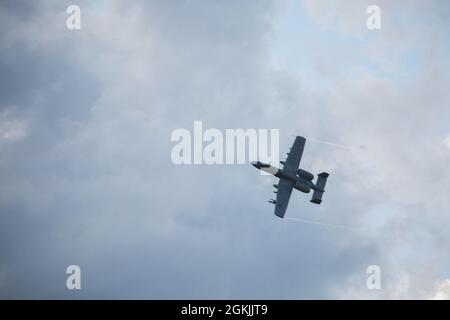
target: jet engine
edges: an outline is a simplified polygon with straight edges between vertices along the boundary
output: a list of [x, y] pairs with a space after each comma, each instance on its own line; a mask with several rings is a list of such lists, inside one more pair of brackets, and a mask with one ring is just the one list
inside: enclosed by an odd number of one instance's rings
[[294, 188], [304, 193], [308, 193], [310, 192], [310, 188], [306, 186], [302, 182], [298, 181], [294, 186]]
[[300, 177], [306, 180], [311, 181], [314, 179], [314, 175], [307, 171], [300, 169], [298, 171], [299, 178]]

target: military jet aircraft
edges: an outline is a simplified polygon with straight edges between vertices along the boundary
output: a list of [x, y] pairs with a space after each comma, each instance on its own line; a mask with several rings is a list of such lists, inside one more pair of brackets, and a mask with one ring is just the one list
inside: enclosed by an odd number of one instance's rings
[[275, 215], [281, 218], [284, 217], [288, 204], [293, 187], [301, 192], [308, 193], [313, 190], [312, 198], [310, 202], [317, 204], [321, 203], [327, 179], [329, 174], [325, 172], [320, 173], [315, 184], [313, 183], [314, 175], [309, 172], [299, 168], [300, 161], [303, 153], [306, 139], [300, 136], [297, 136], [288, 154], [286, 161], [279, 161], [283, 165], [282, 169], [257, 161], [251, 162], [252, 165], [259, 169], [269, 173], [279, 178], [279, 183], [273, 185], [277, 190], [273, 192], [276, 194], [276, 200], [272, 199], [268, 202], [274, 204], [275, 204]]

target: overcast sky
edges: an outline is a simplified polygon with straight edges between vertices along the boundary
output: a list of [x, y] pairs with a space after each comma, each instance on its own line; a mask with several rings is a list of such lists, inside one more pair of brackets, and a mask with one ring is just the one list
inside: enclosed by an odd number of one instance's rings
[[[450, 45], [450, 5], [443, 1], [324, 1], [320, 0], [198, 1], [62, 1], [0, 0], [0, 298], [193, 298], [341, 299], [346, 298], [450, 298]], [[180, 127], [192, 131], [194, 120], [202, 120], [205, 128], [235, 128], [280, 129], [280, 152], [286, 152], [296, 134], [346, 146], [342, 147], [307, 142], [301, 166], [314, 173], [331, 172], [322, 205], [311, 205], [309, 195], [294, 191], [285, 217], [314, 220], [328, 225], [309, 224], [275, 217], [269, 203], [276, 177], [262, 176], [250, 165], [174, 165], [171, 160], [171, 133]], [[66, 267], [74, 264], [82, 268], [82, 290], [66, 290]], [[66, 7], [77, 3], [82, 11], [82, 30], [66, 29]], [[369, 31], [366, 26], [368, 4], [377, 4], [381, 9], [381, 30]], [[368, 290], [366, 269], [370, 264], [381, 267], [382, 290]]]

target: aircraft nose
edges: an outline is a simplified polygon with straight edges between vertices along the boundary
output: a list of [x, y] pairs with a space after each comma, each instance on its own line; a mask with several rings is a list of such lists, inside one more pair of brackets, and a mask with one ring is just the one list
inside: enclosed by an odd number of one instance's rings
[[251, 164], [255, 167], [258, 168], [258, 161], [253, 161], [249, 163]]

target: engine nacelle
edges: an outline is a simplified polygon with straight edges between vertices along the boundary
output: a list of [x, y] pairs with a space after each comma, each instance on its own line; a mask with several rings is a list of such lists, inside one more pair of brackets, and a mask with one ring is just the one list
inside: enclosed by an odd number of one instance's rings
[[306, 180], [311, 181], [314, 179], [314, 175], [310, 173], [307, 171], [300, 169], [298, 169], [298, 173], [299, 177], [300, 177]]
[[310, 188], [308, 187], [303, 183], [299, 181], [294, 185], [294, 188], [300, 191], [305, 193], [309, 193], [310, 192]]

